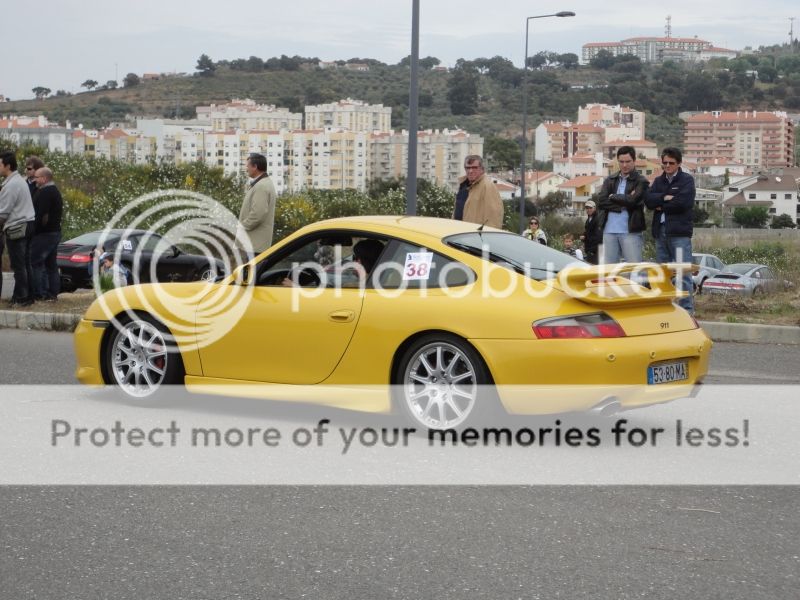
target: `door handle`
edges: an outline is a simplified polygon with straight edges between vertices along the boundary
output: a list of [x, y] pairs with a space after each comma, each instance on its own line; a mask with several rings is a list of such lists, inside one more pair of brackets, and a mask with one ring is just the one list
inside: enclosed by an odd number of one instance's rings
[[335, 322], [340, 322], [345, 323], [350, 322], [354, 319], [355, 315], [354, 311], [350, 310], [338, 310], [329, 314], [329, 319]]

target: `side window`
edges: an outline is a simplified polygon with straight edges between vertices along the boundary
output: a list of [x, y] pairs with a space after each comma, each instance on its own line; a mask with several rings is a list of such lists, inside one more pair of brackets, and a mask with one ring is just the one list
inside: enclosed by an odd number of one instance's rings
[[140, 238], [138, 238], [138, 246], [140, 250], [149, 252], [168, 253], [171, 247], [169, 243], [158, 235], [154, 235], [144, 235]]
[[323, 284], [327, 287], [358, 287], [365, 283], [387, 243], [386, 239], [360, 232], [342, 231], [325, 231], [305, 238], [276, 256], [270, 256], [257, 266], [257, 285], [266, 286], [286, 286], [317, 287]]
[[139, 242], [138, 235], [133, 237], [125, 238], [118, 241], [116, 245], [122, 253], [130, 253], [135, 252], [138, 246]]
[[403, 242], [394, 242], [376, 268], [376, 286], [385, 289], [406, 288], [410, 289], [454, 287], [465, 286], [475, 281], [475, 274], [471, 269], [462, 263], [422, 247]]

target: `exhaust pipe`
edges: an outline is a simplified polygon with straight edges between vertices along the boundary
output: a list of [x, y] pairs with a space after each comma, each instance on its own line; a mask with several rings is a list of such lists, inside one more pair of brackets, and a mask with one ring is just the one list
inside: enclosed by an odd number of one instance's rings
[[605, 417], [611, 416], [621, 411], [622, 410], [622, 406], [619, 400], [615, 397], [609, 397], [604, 399], [590, 409], [589, 413]]

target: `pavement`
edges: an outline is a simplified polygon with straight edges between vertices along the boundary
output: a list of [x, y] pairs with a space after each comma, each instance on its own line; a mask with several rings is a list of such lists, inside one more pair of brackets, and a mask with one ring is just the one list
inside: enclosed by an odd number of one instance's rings
[[[700, 321], [700, 325], [714, 341], [729, 342], [741, 342], [767, 344], [779, 344], [800, 345], [800, 327], [704, 321]], [[34, 312], [18, 310], [0, 310], [0, 328], [10, 328], [35, 330], [72, 331], [80, 320], [81, 315], [53, 312]], [[3, 298], [7, 296], [14, 282], [8, 280], [10, 274], [4, 273]]]

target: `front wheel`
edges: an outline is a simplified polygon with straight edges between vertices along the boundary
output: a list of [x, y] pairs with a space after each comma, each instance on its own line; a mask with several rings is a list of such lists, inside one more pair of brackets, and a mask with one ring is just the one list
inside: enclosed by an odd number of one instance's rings
[[490, 414], [496, 406], [490, 386], [491, 379], [481, 357], [469, 344], [457, 337], [446, 334], [431, 334], [420, 338], [405, 351], [398, 364], [396, 382], [396, 400], [403, 412], [415, 425], [436, 430], [459, 428], [467, 424], [473, 424]]
[[183, 366], [180, 354], [167, 328], [150, 317], [138, 316], [120, 323], [112, 334], [106, 348], [106, 370], [110, 384], [117, 385], [126, 396], [141, 400], [152, 398], [162, 385], [177, 384], [182, 382]]

